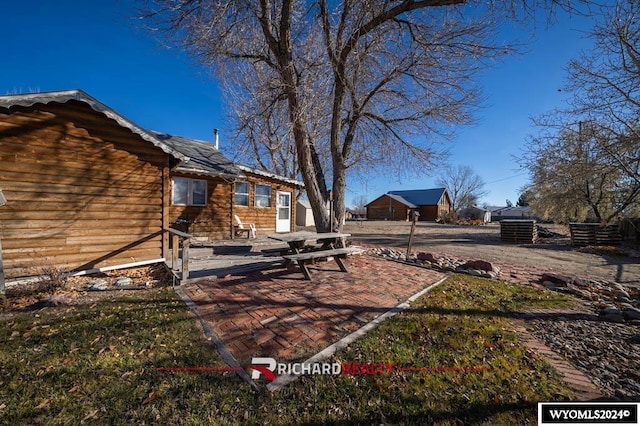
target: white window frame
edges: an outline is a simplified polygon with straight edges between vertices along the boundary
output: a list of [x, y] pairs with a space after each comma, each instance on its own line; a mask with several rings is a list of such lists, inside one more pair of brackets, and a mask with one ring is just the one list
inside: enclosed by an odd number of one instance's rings
[[[239, 181], [235, 183], [234, 188], [234, 206], [243, 207], [249, 207], [250, 203], [250, 185], [248, 181]], [[237, 201], [236, 196], [239, 194], [246, 195], [247, 197], [247, 203], [245, 204], [238, 204]], [[246, 184], [247, 190], [247, 192], [238, 192], [238, 184]]]
[[[254, 206], [257, 208], [271, 208], [272, 206], [272, 186], [269, 184], [254, 183]], [[267, 187], [269, 188], [268, 202], [268, 206], [260, 206], [259, 207], [258, 202], [259, 196], [262, 200], [263, 199], [267, 196], [263, 195], [259, 195], [258, 192], [258, 186]]]
[[[206, 180], [194, 179], [187, 178], [181, 177], [172, 177], [172, 205], [185, 206], [207, 206], [208, 185]], [[176, 187], [175, 182], [177, 180], [182, 180], [187, 182], [187, 203], [175, 203], [175, 191]], [[203, 204], [197, 203], [194, 202], [194, 182], [204, 182], [205, 199]]]

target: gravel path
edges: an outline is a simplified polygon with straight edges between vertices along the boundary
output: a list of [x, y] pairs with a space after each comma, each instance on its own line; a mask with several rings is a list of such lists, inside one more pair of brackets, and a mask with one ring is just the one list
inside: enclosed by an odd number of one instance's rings
[[533, 334], [548, 345], [551, 349], [565, 357], [577, 368], [586, 374], [601, 391], [605, 395], [611, 399], [640, 401], [640, 326], [602, 321], [596, 314], [582, 318], [574, 318], [554, 315], [526, 319]]

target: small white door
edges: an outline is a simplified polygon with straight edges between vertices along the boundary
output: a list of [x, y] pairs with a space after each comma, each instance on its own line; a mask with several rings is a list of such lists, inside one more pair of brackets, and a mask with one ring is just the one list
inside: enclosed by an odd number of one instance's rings
[[277, 192], [276, 215], [276, 232], [290, 232], [291, 228], [291, 192]]

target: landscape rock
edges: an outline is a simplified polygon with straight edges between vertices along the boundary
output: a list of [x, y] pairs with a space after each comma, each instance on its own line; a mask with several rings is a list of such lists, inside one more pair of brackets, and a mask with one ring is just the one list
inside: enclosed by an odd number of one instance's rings
[[624, 322], [624, 318], [622, 314], [618, 314], [610, 313], [609, 314], [605, 314], [603, 317], [603, 319], [607, 321], [619, 323], [623, 323]]
[[619, 309], [614, 307], [610, 307], [602, 310], [602, 314], [607, 315], [611, 314], [612, 315], [622, 315], [622, 311]]
[[580, 297], [587, 300], [592, 300], [594, 299], [594, 295], [590, 292], [576, 287], [571, 286], [567, 288], [567, 291], [572, 294]]
[[629, 293], [625, 291], [618, 290], [617, 289], [612, 296], [619, 302], [630, 303], [633, 301], [630, 297]]
[[611, 283], [611, 286], [615, 288], [620, 291], [626, 291], [626, 290], [620, 283], [614, 282], [615, 283]]
[[623, 314], [627, 319], [634, 320], [640, 320], [640, 309], [638, 309], [634, 307], [626, 307], [623, 313]]
[[93, 291], [103, 291], [108, 289], [108, 284], [107, 280], [103, 279], [100, 278], [91, 282], [88, 286], [88, 290]]
[[554, 282], [545, 280], [545, 281], [542, 282], [542, 285], [546, 288], [552, 290], [557, 290], [558, 288], [558, 287]]
[[571, 363], [586, 374], [603, 393], [608, 399], [617, 394], [617, 399], [626, 400], [640, 395], [635, 387], [640, 386], [640, 378], [637, 374], [637, 346], [640, 342], [639, 330], [629, 327], [628, 323], [622, 323], [618, 317], [612, 321], [594, 321], [588, 318], [570, 318], [566, 321], [560, 321], [554, 317], [550, 317], [531, 320], [532, 331], [538, 338], [546, 343], [551, 349], [565, 357]]
[[473, 261], [468, 261], [461, 267], [468, 269], [486, 271], [492, 271], [498, 273], [501, 269], [489, 262], [481, 260], [471, 260]]
[[590, 284], [589, 281], [585, 280], [581, 278], [576, 278], [574, 279], [573, 280], [573, 284], [576, 286], [580, 287], [585, 288], [589, 287]]
[[428, 261], [428, 262], [437, 264], [439, 262], [438, 261], [433, 254], [430, 253], [420, 252], [417, 256], [418, 259], [424, 261]]
[[120, 276], [116, 278], [114, 285], [118, 287], [122, 287], [129, 286], [132, 284], [132, 280], [130, 277], [124, 276]]
[[549, 281], [555, 284], [556, 286], [565, 287], [572, 282], [572, 278], [558, 274], [549, 272], [546, 272], [541, 275], [540, 282]]

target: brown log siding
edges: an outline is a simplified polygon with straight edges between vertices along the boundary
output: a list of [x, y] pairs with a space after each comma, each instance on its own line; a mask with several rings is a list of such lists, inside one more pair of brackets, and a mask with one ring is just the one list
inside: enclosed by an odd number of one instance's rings
[[410, 209], [405, 205], [387, 196], [383, 196], [369, 204], [367, 207], [367, 218], [370, 220], [393, 220], [404, 221], [409, 220], [409, 215]]
[[[385, 195], [371, 202], [367, 207], [367, 218], [370, 220], [387, 220], [406, 221], [410, 220], [410, 213], [411, 209], [407, 206]], [[419, 221], [433, 221], [442, 216], [450, 212], [450, 206], [448, 198], [444, 197], [443, 204], [433, 205], [425, 205], [419, 206], [417, 210], [420, 215]]]
[[[172, 177], [180, 177], [199, 180], [205, 180], [207, 183], [207, 202], [206, 206], [192, 206], [174, 205], [172, 199], [169, 211], [169, 218], [170, 226], [200, 237], [207, 237], [211, 239], [222, 239], [229, 238], [231, 234], [231, 218], [230, 214], [231, 204], [231, 192], [232, 182], [225, 179], [172, 173]], [[189, 222], [188, 226], [184, 223], [179, 222], [184, 221]], [[168, 195], [171, 197], [171, 190]]]
[[163, 171], [167, 169], [168, 156], [159, 149], [81, 102], [71, 101], [65, 104], [54, 103], [26, 108], [0, 109], [0, 185], [7, 199], [7, 205], [0, 209], [0, 236], [2, 240], [4, 267], [7, 279], [38, 274], [43, 266], [54, 265], [66, 270], [86, 269], [161, 258], [163, 246]]
[[[245, 172], [249, 186], [249, 206], [234, 206], [234, 214], [237, 214], [243, 222], [254, 223], [259, 231], [263, 233], [271, 233], [275, 232], [276, 222], [276, 210], [277, 192], [287, 192], [291, 193], [291, 231], [295, 231], [295, 225], [296, 188], [294, 185], [255, 174]], [[271, 206], [266, 208], [255, 207], [256, 184], [271, 185]]]
[[[171, 176], [207, 181], [207, 206], [188, 206], [170, 205], [170, 222], [173, 227], [185, 231], [187, 225], [176, 223], [177, 219], [188, 220], [189, 224], [189, 233], [199, 237], [206, 237], [213, 240], [231, 238], [233, 214], [237, 214], [244, 223], [255, 223], [259, 234], [266, 234], [275, 232], [276, 215], [276, 195], [278, 191], [292, 193], [291, 230], [295, 230], [295, 217], [296, 187], [288, 183], [254, 174], [246, 173], [247, 179], [238, 180], [249, 182], [249, 206], [243, 206], [233, 205], [234, 199], [234, 185], [229, 180], [176, 173]], [[271, 206], [265, 208], [255, 207], [255, 184], [271, 185]]]

